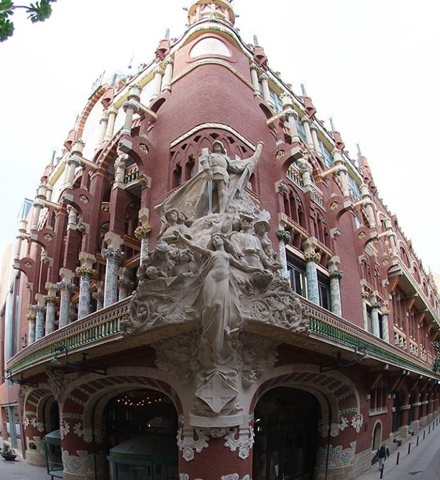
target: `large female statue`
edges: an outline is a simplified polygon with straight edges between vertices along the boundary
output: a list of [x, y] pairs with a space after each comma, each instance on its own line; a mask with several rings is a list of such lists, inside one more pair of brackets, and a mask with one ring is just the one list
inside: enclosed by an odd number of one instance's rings
[[194, 306], [200, 313], [202, 328], [202, 340], [212, 353], [219, 353], [223, 350], [225, 332], [230, 333], [240, 328], [241, 318], [238, 295], [238, 285], [239, 277], [236, 269], [249, 273], [260, 272], [259, 268], [250, 266], [245, 263], [240, 262], [234, 254], [233, 247], [225, 237], [219, 234], [213, 234], [210, 242], [206, 248], [196, 244], [183, 236], [177, 229], [174, 234], [191, 249], [204, 257], [206, 262], [200, 269], [197, 282], [201, 284], [194, 302]]

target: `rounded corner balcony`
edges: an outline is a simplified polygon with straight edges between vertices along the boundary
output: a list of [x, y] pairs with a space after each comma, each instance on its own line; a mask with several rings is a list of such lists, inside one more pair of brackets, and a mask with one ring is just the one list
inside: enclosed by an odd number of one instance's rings
[[[200, 329], [200, 325], [188, 311], [180, 310], [177, 314], [170, 309], [164, 315], [158, 298], [164, 295], [158, 291], [157, 285], [167, 286], [165, 282], [156, 283], [156, 290], [149, 281], [148, 290], [142, 283], [133, 295], [71, 323], [30, 344], [9, 360], [5, 377], [15, 383], [26, 385], [47, 369], [61, 367], [67, 371], [103, 375], [107, 374], [106, 355], [146, 346]], [[333, 365], [320, 366], [321, 371], [336, 370], [358, 363], [370, 367], [384, 366], [391, 371], [405, 371], [409, 375], [421, 375], [435, 382], [440, 381], [440, 377], [431, 364], [405, 354], [401, 349], [287, 289], [281, 287], [272, 297], [263, 295], [241, 305], [242, 324], [240, 328], [241, 335], [252, 334], [269, 338], [276, 342], [299, 347], [312, 344], [314, 351], [334, 358], [335, 345], [340, 349]], [[234, 332], [226, 328], [226, 335], [222, 339], [224, 343]], [[274, 299], [285, 304], [283, 308], [272, 303]], [[214, 334], [214, 342], [220, 340]], [[213, 333], [206, 330], [205, 335]]]

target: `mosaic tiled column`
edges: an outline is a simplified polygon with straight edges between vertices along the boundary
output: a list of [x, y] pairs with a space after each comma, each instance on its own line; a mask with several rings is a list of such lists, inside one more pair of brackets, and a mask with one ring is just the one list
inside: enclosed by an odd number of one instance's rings
[[51, 333], [55, 330], [56, 310], [56, 306], [59, 299], [55, 296], [51, 296], [49, 295], [45, 297], [46, 305], [46, 312], [45, 329], [46, 335]]
[[133, 116], [138, 110], [137, 103], [132, 100], [129, 100], [123, 103], [123, 109], [126, 113], [125, 120], [122, 132], [125, 135], [131, 135], [131, 130], [133, 122]]
[[28, 338], [29, 345], [35, 342], [36, 334], [36, 317], [34, 313], [29, 313], [26, 317], [29, 323]]
[[309, 148], [314, 149], [314, 145], [313, 143], [312, 136], [310, 128], [310, 119], [306, 115], [301, 118], [302, 125], [303, 125], [306, 138], [307, 146], [308, 144]]
[[66, 184], [67, 188], [71, 188], [73, 187], [73, 183], [75, 172], [77, 167], [79, 167], [81, 163], [79, 157], [75, 156], [72, 156], [67, 159], [67, 165], [68, 165], [66, 177]]
[[342, 316], [341, 300], [340, 289], [340, 280], [342, 279], [343, 275], [342, 271], [339, 270], [340, 260], [339, 256], [334, 256], [329, 259], [328, 263], [328, 267], [330, 275], [330, 295], [331, 311], [337, 315]]
[[343, 196], [346, 197], [350, 195], [350, 192], [348, 180], [348, 171], [346, 167], [342, 156], [340, 151], [336, 147], [332, 152], [332, 154], [335, 166], [341, 167], [337, 170], [336, 174], [339, 179]]
[[319, 142], [318, 135], [318, 131], [317, 127], [313, 122], [310, 126], [310, 127], [314, 148], [316, 152], [321, 153], [321, 148]]
[[76, 286], [72, 283], [67, 281], [57, 282], [57, 287], [60, 292], [60, 301], [59, 324], [59, 329], [69, 324], [70, 295], [71, 290]]
[[118, 298], [118, 264], [120, 260], [125, 256], [121, 249], [117, 248], [110, 247], [102, 249], [102, 255], [106, 260], [106, 269], [104, 291], [104, 308], [117, 302]]
[[318, 240], [312, 236], [303, 241], [302, 245], [304, 250], [304, 258], [306, 262], [306, 272], [308, 291], [308, 299], [312, 302], [319, 305], [319, 291], [317, 269], [316, 265], [320, 260], [320, 254], [316, 250], [318, 244]]
[[152, 81], [152, 94], [150, 99], [150, 103], [152, 101], [159, 96], [162, 86], [162, 79], [165, 72], [163, 68], [160, 66], [158, 66], [154, 73], [154, 77]]
[[131, 293], [134, 283], [128, 280], [124, 279], [120, 279], [118, 282], [119, 294], [119, 301], [124, 299], [128, 297]]
[[287, 267], [286, 244], [290, 243], [291, 237], [290, 233], [285, 230], [277, 230], [276, 234], [279, 241], [279, 260], [282, 266], [282, 274], [285, 278], [289, 277], [288, 267]]
[[35, 305], [32, 307], [35, 313], [36, 317], [35, 339], [36, 340], [37, 340], [41, 339], [44, 335], [45, 311], [45, 307], [41, 305]]
[[364, 201], [364, 205], [367, 215], [367, 217], [370, 228], [375, 228], [376, 224], [373, 206], [375, 205], [371, 199], [371, 197], [370, 192], [368, 187], [365, 183], [361, 185], [361, 190], [362, 200]]
[[272, 106], [273, 106], [273, 103], [271, 98], [270, 93], [268, 82], [268, 76], [264, 73], [260, 75], [259, 79], [261, 82], [263, 94], [263, 98], [266, 103]]
[[92, 293], [92, 297], [96, 302], [96, 309], [97, 311], [102, 309], [103, 307], [104, 295], [101, 293], [103, 292], [94, 292]]
[[387, 342], [389, 342], [389, 316], [390, 312], [387, 310], [383, 310], [382, 313], [382, 338]]
[[364, 292], [366, 291], [362, 292], [362, 305], [363, 319], [364, 329], [367, 331], [369, 331], [368, 315], [367, 303], [367, 299], [369, 298], [369, 296], [368, 292]]
[[330, 273], [330, 291], [331, 311], [338, 316], [342, 317], [341, 299], [340, 290], [340, 281], [343, 276], [343, 272], [339, 270], [335, 270]]
[[162, 83], [162, 92], [167, 91], [171, 91], [171, 84], [173, 73], [173, 60], [172, 58], [168, 58], [164, 63], [165, 67], [165, 71]]
[[43, 205], [37, 198], [33, 204], [34, 209], [32, 218], [31, 229], [34, 230], [38, 228], [38, 225], [40, 217], [41, 211], [44, 205]]
[[375, 296], [372, 296], [371, 301], [372, 306], [371, 310], [372, 332], [374, 336], [380, 337], [379, 318], [379, 310], [381, 306], [381, 304], [377, 302]]
[[306, 262], [306, 273], [308, 288], [308, 299], [312, 302], [319, 305], [319, 295], [318, 280], [316, 264], [320, 259], [320, 254], [315, 252], [309, 252], [304, 255]]
[[108, 111], [108, 115], [106, 132], [104, 137], [104, 141], [109, 141], [113, 136], [115, 121], [117, 114], [117, 110], [113, 107], [111, 107]]
[[253, 92], [254, 96], [259, 97], [261, 97], [261, 94], [259, 86], [259, 82], [258, 73], [259, 69], [257, 65], [253, 63], [250, 67], [251, 75], [251, 79], [253, 88]]
[[136, 238], [141, 241], [140, 260], [140, 264], [143, 265], [148, 257], [149, 244], [149, 240], [151, 229], [151, 227], [147, 224], [136, 228], [135, 233]]
[[108, 116], [107, 112], [104, 112], [100, 120], [99, 121], [100, 127], [98, 135], [97, 144], [98, 146], [102, 143], [104, 139], [108, 121]]
[[85, 266], [76, 268], [76, 275], [80, 278], [79, 292], [78, 315], [78, 320], [90, 314], [91, 293], [90, 284], [90, 280], [93, 275], [94, 271], [91, 267]]

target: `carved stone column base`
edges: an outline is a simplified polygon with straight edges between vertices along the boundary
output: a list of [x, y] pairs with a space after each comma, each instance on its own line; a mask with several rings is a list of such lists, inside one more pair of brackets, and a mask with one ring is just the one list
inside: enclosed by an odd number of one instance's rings
[[45, 467], [46, 465], [46, 461], [45, 454], [44, 452], [40, 452], [33, 450], [26, 450], [25, 457], [27, 463], [31, 465]]
[[95, 475], [93, 474], [80, 474], [70, 473], [63, 471], [63, 480], [95, 480]]

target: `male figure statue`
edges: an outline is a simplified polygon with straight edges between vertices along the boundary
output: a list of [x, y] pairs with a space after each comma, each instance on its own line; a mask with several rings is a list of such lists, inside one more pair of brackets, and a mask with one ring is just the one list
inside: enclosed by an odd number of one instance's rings
[[[230, 174], [242, 174], [246, 169], [250, 170], [249, 175], [245, 175], [248, 180], [260, 156], [263, 146], [263, 142], [259, 142], [255, 153], [251, 158], [241, 161], [232, 161], [227, 155], [223, 143], [219, 141], [214, 141], [212, 145], [212, 153], [205, 151], [200, 158], [200, 162], [204, 173], [204, 182], [200, 198], [197, 205], [196, 212], [196, 217], [203, 216], [202, 211], [206, 209], [206, 205], [208, 205], [208, 213], [224, 213], [226, 210], [230, 201], [235, 193], [229, 190], [230, 182]], [[247, 185], [239, 185], [236, 188], [242, 188]]]

